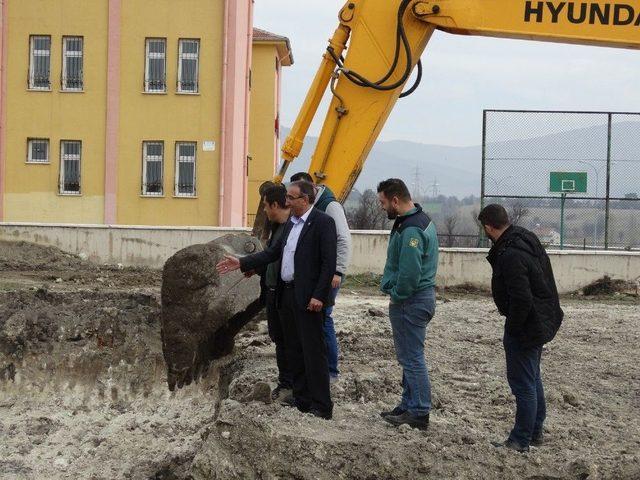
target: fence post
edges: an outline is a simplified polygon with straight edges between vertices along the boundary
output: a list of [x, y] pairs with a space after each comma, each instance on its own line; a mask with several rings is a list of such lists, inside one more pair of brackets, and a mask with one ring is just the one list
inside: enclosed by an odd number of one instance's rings
[[[482, 142], [482, 152], [481, 175], [481, 187], [480, 210], [484, 209], [485, 193], [486, 193], [485, 188], [486, 162], [486, 132], [487, 127], [486, 123], [487, 119], [487, 110], [483, 110], [483, 119]], [[480, 225], [479, 230], [477, 247], [481, 247], [484, 242], [485, 237], [484, 230]]]
[[562, 192], [561, 197], [561, 208], [560, 231], [560, 249], [562, 250], [564, 249], [565, 233], [565, 221], [564, 223], [565, 215], [565, 203], [567, 194]]
[[606, 189], [606, 197], [605, 220], [605, 250], [608, 250], [609, 244], [609, 234], [610, 212], [610, 202], [611, 170], [611, 163], [612, 141], [612, 114], [608, 112], [608, 125], [607, 148], [607, 166]]

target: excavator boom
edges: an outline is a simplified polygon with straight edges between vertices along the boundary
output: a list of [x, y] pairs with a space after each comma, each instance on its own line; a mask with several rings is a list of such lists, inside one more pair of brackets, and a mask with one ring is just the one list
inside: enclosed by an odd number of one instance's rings
[[[640, 49], [640, 0], [625, 3], [553, 1], [495, 0], [350, 0], [341, 10], [339, 16], [339, 38], [335, 34], [330, 43], [330, 49], [339, 43], [345, 56], [343, 62], [329, 61], [326, 53], [317, 77], [311, 87], [290, 135], [283, 145], [283, 164], [275, 181], [280, 183], [288, 166], [299, 153], [309, 126], [327, 86], [332, 83], [333, 98], [325, 118], [316, 149], [312, 157], [309, 172], [319, 183], [327, 184], [341, 201], [345, 200], [362, 169], [368, 155], [405, 85], [408, 75], [403, 75], [408, 61], [413, 71], [435, 29], [455, 34], [474, 35], [625, 48]], [[400, 48], [399, 58], [392, 75], [379, 86], [389, 86], [399, 79], [405, 80], [394, 89], [382, 90], [358, 83], [351, 73], [355, 72], [368, 79], [379, 79], [393, 66], [394, 54], [397, 50], [399, 25], [395, 19], [400, 19], [408, 41], [409, 61], [404, 48]], [[349, 37], [347, 46], [345, 31]]]

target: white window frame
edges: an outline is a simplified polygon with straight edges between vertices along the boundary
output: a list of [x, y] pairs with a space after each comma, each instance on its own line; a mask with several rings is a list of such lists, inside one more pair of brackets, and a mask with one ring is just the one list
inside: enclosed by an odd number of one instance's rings
[[[142, 195], [152, 197], [160, 197], [164, 196], [164, 158], [165, 154], [164, 143], [163, 141], [143, 141], [142, 155], [143, 153], [142, 162]], [[147, 189], [147, 165], [148, 161], [158, 161], [156, 156], [150, 157], [147, 153], [147, 149], [149, 145], [157, 145], [155, 144], [161, 145], [162, 151], [159, 160], [161, 164], [160, 173], [161, 173], [160, 184], [160, 192], [149, 192]]]
[[[82, 141], [78, 140], [62, 140], [60, 143], [60, 167], [59, 190], [59, 195], [67, 195], [76, 196], [81, 195], [82, 187], [81, 188], [82, 156]], [[65, 160], [78, 160], [78, 191], [70, 191], [65, 190], [64, 173], [65, 175]], [[80, 148], [78, 155], [65, 154], [65, 144], [69, 143], [78, 143]]]
[[[33, 164], [50, 164], [50, 142], [48, 138], [28, 138], [27, 147], [27, 158], [26, 162]], [[46, 160], [33, 159], [33, 142], [44, 142], [46, 146]]]
[[[83, 91], [84, 87], [84, 71], [83, 73], [84, 65], [84, 37], [80, 36], [63, 36], [63, 45], [62, 68], [62, 78], [61, 82], [63, 91]], [[82, 59], [82, 66], [80, 70], [80, 87], [71, 87], [67, 85], [67, 57], [76, 57]], [[79, 40], [81, 49], [79, 52], [75, 51], [67, 51], [67, 40]]]
[[[30, 49], [29, 72], [28, 87], [30, 90], [51, 91], [51, 35], [30, 35]], [[48, 86], [35, 86], [35, 60], [36, 56], [49, 57]], [[46, 37], [49, 41], [49, 50], [35, 50], [35, 39], [44, 39]]]
[[[177, 197], [196, 197], [196, 182], [197, 152], [197, 142], [190, 142], [182, 141], [180, 142], [176, 142], [175, 161], [174, 194]], [[189, 193], [179, 192], [179, 169], [180, 163], [193, 163], [193, 190]], [[193, 157], [180, 157], [180, 146], [184, 145], [189, 145], [194, 147], [194, 153]]]
[[[154, 37], [152, 38], [146, 38], [145, 43], [145, 72], [144, 91], [147, 93], [166, 93], [167, 89], [167, 63], [166, 59], [167, 55], [167, 38]], [[162, 89], [152, 88], [150, 84], [149, 74], [150, 58], [162, 58], [164, 61], [164, 80]], [[150, 53], [149, 49], [150, 43], [156, 41], [160, 41], [164, 42], [164, 53]]]
[[[178, 71], [177, 91], [180, 93], [195, 94], [199, 93], [199, 63], [200, 43], [200, 39], [179, 39]], [[185, 90], [182, 86], [182, 59], [196, 59], [195, 86], [195, 90]], [[183, 53], [183, 42], [195, 42], [197, 46], [197, 53]]]

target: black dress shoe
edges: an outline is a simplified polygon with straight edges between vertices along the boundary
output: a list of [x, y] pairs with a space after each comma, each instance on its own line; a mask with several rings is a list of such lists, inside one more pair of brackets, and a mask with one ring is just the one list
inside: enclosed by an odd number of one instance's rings
[[505, 442], [491, 442], [494, 447], [499, 448], [504, 448], [512, 450], [520, 453], [524, 453], [529, 452], [529, 446], [523, 447], [517, 442], [508, 438]]
[[291, 387], [285, 386], [279, 384], [271, 393], [272, 401], [282, 401], [292, 395], [292, 391]]
[[280, 402], [283, 406], [287, 407], [296, 408], [302, 413], [306, 413], [310, 411], [310, 407], [307, 405], [302, 404], [296, 400], [293, 396], [294, 395], [290, 395]]
[[317, 417], [327, 420], [331, 420], [332, 418], [332, 412], [328, 411], [330, 412], [323, 411], [316, 409], [310, 409], [308, 412]]
[[534, 434], [530, 443], [530, 445], [538, 447], [543, 446], [545, 442], [544, 435], [542, 432], [538, 434]]
[[415, 428], [422, 430], [427, 430], [429, 423], [429, 414], [425, 415], [419, 416], [414, 415], [407, 411], [397, 416], [390, 415], [383, 418], [394, 426], [399, 426], [405, 424], [409, 425], [410, 427]]
[[379, 414], [383, 418], [390, 416], [397, 416], [402, 414], [406, 412], [406, 410], [398, 406], [393, 409], [394, 410], [388, 411], [384, 411]]

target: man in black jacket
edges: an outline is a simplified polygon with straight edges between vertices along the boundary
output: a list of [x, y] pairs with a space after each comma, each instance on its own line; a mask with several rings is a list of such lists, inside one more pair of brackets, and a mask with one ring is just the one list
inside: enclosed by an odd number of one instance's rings
[[333, 404], [331, 400], [326, 348], [323, 332], [323, 308], [331, 303], [331, 282], [336, 269], [337, 241], [336, 227], [332, 218], [313, 207], [315, 193], [313, 185], [307, 182], [294, 182], [288, 186], [287, 203], [291, 210], [291, 217], [287, 223], [280, 239], [261, 252], [241, 258], [227, 257], [217, 265], [218, 272], [224, 274], [240, 268], [244, 272], [255, 270], [280, 259], [281, 264], [276, 292], [280, 317], [284, 326], [285, 346], [293, 381], [293, 403], [300, 411], [309, 412], [319, 417], [328, 419], [332, 417]]
[[501, 205], [493, 204], [483, 208], [478, 217], [493, 245], [487, 258], [493, 269], [492, 292], [495, 303], [501, 315], [506, 317], [503, 343], [506, 355], [507, 377], [512, 392], [516, 398], [516, 415], [515, 424], [506, 442], [493, 444], [522, 452], [528, 451], [530, 445], [539, 446], [543, 444], [543, 425], [546, 414], [546, 407], [540, 369], [542, 346], [553, 339], [559, 328], [564, 315], [559, 302], [559, 298], [549, 257], [535, 234], [523, 228], [511, 225], [506, 210]]

